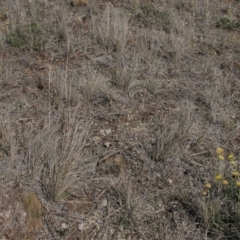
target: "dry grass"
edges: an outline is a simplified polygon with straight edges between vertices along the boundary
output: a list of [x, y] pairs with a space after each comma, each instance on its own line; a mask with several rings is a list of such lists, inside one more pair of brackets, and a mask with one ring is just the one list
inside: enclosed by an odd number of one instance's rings
[[[239, 56], [240, 48], [240, 2], [236, 0], [230, 3], [224, 0], [202, 1], [193, 0], [183, 1], [72, 1], [41, 1], [31, 0], [15, 1], [8, 0], [0, 2], [0, 189], [0, 239], [175, 239], [232, 239], [239, 239], [240, 212], [239, 207], [240, 187], [240, 164], [240, 60]], [[224, 154], [215, 153], [217, 147], [224, 148]], [[230, 152], [234, 159], [228, 160]]]
[[94, 37], [100, 45], [104, 45], [107, 50], [107, 51], [119, 53], [124, 52], [127, 41], [128, 29], [129, 28], [128, 24], [129, 18], [128, 13], [120, 9], [116, 8], [114, 8], [112, 4], [108, 4], [107, 3], [106, 8], [103, 12], [104, 13], [99, 13], [97, 16], [93, 16], [92, 21], [92, 25], [93, 29], [92, 30]]

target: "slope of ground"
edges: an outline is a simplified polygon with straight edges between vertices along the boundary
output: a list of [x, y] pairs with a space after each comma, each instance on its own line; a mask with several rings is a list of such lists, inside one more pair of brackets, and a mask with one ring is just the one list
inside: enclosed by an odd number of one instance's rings
[[18, 1], [6, 0], [0, 2], [0, 186], [0, 239], [165, 239], [173, 240], [200, 239], [240, 239], [240, 168], [240, 2], [221, 0], [172, 0], [168, 1], [160, 0], [150, 1], [136, 0], [110, 1], [24, 0]]

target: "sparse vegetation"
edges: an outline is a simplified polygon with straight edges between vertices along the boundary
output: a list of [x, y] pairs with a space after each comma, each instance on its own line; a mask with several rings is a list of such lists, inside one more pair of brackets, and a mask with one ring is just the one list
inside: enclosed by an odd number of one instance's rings
[[7, 35], [6, 39], [6, 43], [13, 47], [18, 48], [19, 48], [19, 50], [37, 51], [41, 51], [42, 50], [45, 39], [44, 38], [43, 32], [40, 28], [37, 23], [33, 22], [30, 22], [23, 26], [19, 26], [13, 31]]
[[223, 239], [234, 240], [240, 239], [240, 101], [240, 60], [239, 56], [240, 24], [240, 2], [220, 0], [204, 1], [191, 0], [183, 1], [156, 1], [130, 0], [102, 2], [93, 0], [61, 1], [46, 1], [28, 0], [16, 1], [0, 1], [0, 186], [0, 239], [170, 239], [204, 239], [208, 240]]
[[226, 17], [221, 18], [219, 21], [218, 20], [216, 24], [217, 28], [221, 28], [225, 30], [238, 30], [240, 27], [240, 22], [237, 20], [232, 20]]
[[209, 227], [213, 232], [217, 232], [220, 228], [223, 231], [226, 238], [237, 239], [240, 237], [239, 232], [235, 230], [238, 228], [240, 219], [240, 207], [239, 203], [240, 197], [240, 188], [239, 179], [240, 175], [239, 170], [239, 165], [236, 163], [234, 154], [228, 153], [222, 148], [218, 147], [216, 150], [217, 157], [216, 168], [216, 172], [215, 177], [213, 182], [209, 182], [205, 183], [205, 187], [202, 191], [202, 195], [204, 196], [203, 203], [203, 208], [204, 214], [203, 216]]

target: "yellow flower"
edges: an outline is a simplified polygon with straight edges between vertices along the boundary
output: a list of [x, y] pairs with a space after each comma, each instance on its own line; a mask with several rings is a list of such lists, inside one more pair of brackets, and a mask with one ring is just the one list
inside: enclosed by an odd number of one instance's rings
[[240, 187], [240, 181], [236, 181], [236, 186], [239, 187]]
[[232, 160], [230, 162], [231, 165], [235, 166], [236, 164], [236, 162]]
[[222, 180], [223, 178], [224, 177], [220, 174], [219, 174], [215, 176], [215, 179], [218, 180]]
[[224, 160], [225, 159], [223, 155], [218, 155], [218, 159], [220, 160]]
[[229, 160], [232, 161], [234, 160], [234, 154], [229, 154], [228, 157]]
[[240, 175], [239, 171], [233, 171], [232, 174], [233, 177], [239, 177]]
[[211, 182], [207, 182], [205, 185], [206, 188], [209, 189], [212, 187], [212, 183]]
[[202, 193], [203, 196], [207, 196], [208, 194], [208, 189], [204, 188], [201, 193]]
[[220, 147], [219, 146], [216, 150], [216, 154], [219, 155], [223, 155], [224, 153], [224, 149]]
[[230, 182], [226, 179], [222, 181], [223, 185], [227, 186], [229, 183]]

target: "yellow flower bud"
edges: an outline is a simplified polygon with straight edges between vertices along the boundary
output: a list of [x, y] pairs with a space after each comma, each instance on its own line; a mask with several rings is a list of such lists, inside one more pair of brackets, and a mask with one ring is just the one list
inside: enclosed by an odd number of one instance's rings
[[223, 160], [225, 159], [223, 155], [218, 155], [218, 159], [222, 161]]
[[229, 181], [226, 179], [222, 181], [223, 185], [227, 186], [228, 184], [229, 186]]
[[208, 194], [208, 189], [204, 188], [201, 193], [203, 196], [207, 196]]
[[207, 182], [205, 185], [206, 188], [209, 189], [212, 187], [212, 183], [211, 182]]
[[216, 150], [216, 154], [219, 155], [223, 155], [224, 153], [224, 149], [220, 147], [219, 146]]
[[231, 159], [230, 164], [233, 166], [237, 165], [236, 164], [236, 162], [232, 160]]
[[236, 181], [236, 186], [239, 187], [240, 187], [240, 181]]
[[220, 174], [219, 174], [215, 176], [215, 179], [218, 180], [222, 180], [223, 178], [224, 177]]
[[228, 157], [229, 160], [232, 161], [234, 160], [234, 154], [229, 154]]
[[240, 173], [237, 171], [233, 171], [232, 174], [233, 177], [239, 177], [240, 175]]

